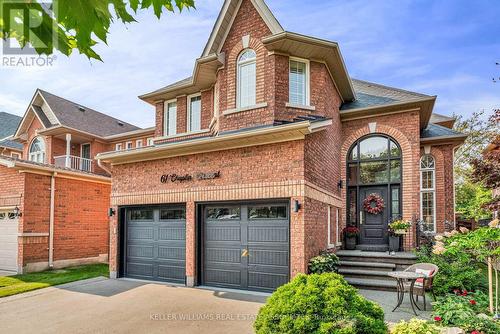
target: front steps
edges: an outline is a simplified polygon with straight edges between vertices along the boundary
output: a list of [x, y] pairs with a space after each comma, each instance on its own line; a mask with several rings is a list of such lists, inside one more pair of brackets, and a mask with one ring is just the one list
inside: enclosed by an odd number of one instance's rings
[[352, 285], [362, 289], [385, 290], [396, 291], [396, 281], [392, 278], [388, 276], [388, 272], [398, 270], [402, 270], [415, 263], [417, 258], [413, 253], [407, 252], [399, 252], [391, 256], [388, 252], [373, 252], [356, 250], [352, 251], [344, 250], [340, 250], [336, 253], [340, 260], [339, 273]]

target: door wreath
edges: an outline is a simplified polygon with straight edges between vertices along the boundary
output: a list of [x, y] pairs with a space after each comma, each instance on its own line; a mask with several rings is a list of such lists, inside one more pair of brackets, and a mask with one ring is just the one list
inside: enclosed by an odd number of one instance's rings
[[373, 194], [368, 195], [363, 202], [363, 207], [365, 211], [371, 214], [376, 215], [382, 212], [385, 206], [384, 204], [384, 200], [377, 194], [375, 193], [371, 193]]

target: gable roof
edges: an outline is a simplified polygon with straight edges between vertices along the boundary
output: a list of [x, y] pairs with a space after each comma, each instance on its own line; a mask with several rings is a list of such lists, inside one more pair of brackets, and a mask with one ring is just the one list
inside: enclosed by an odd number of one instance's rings
[[352, 83], [356, 94], [356, 98], [354, 101], [345, 103], [342, 105], [341, 110], [346, 110], [361, 109], [369, 107], [387, 105], [404, 102], [409, 102], [422, 99], [423, 98], [429, 98], [432, 96], [383, 85], [371, 82], [351, 78]]
[[455, 118], [440, 114], [434, 113], [433, 113], [430, 118], [429, 122], [434, 124], [438, 124], [440, 125], [451, 129], [453, 126], [456, 120]]
[[36, 90], [47, 103], [60, 124], [55, 124], [49, 121], [47, 116], [39, 106], [33, 105], [33, 110], [40, 119], [45, 127], [48, 128], [55, 126], [60, 126], [67, 127], [82, 131], [96, 136], [103, 137], [131, 131], [138, 130], [138, 127], [102, 113], [74, 102], [68, 100], [40, 89]]
[[[219, 52], [232, 25], [234, 18], [238, 11], [243, 0], [225, 0], [209, 38], [202, 54], [202, 58], [211, 54]], [[262, 0], [250, 0], [254, 7], [270, 30], [273, 35], [284, 31], [282, 27], [270, 10], [266, 3]]]
[[0, 112], [0, 140], [4, 139], [4, 138], [12, 136], [14, 134], [22, 119], [22, 117], [4, 112]]

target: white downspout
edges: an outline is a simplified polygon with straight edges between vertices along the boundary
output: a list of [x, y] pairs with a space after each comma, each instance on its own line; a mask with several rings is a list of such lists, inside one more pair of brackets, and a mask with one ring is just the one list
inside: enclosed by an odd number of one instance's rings
[[54, 172], [51, 177], [50, 200], [50, 206], [49, 229], [49, 268], [53, 268], [53, 261], [54, 241], [54, 222], [55, 200], [55, 178], [57, 174], [58, 173]]
[[104, 165], [100, 159], [97, 159], [98, 166], [104, 170], [110, 175], [112, 174], [110, 169]]

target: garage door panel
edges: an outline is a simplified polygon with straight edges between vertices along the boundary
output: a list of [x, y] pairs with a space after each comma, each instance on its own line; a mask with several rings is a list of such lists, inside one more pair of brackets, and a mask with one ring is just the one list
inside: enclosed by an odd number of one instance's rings
[[249, 265], [255, 265], [259, 264], [263, 265], [282, 266], [288, 268], [289, 258], [289, 252], [280, 250], [258, 250], [249, 248], [249, 254], [248, 261]]
[[255, 241], [258, 242], [288, 242], [288, 227], [260, 227], [250, 226], [248, 230], [248, 241], [251, 242]]
[[205, 258], [207, 262], [221, 262], [226, 263], [241, 264], [241, 251], [240, 247], [232, 249], [224, 248], [206, 248], [205, 253]]
[[173, 247], [159, 246], [158, 249], [158, 259], [161, 260], [180, 260], [185, 261], [185, 247], [184, 245], [180, 247]]
[[275, 274], [267, 272], [259, 272], [249, 271], [248, 278], [248, 286], [252, 289], [267, 290], [271, 291], [284, 284], [288, 282], [288, 274]]
[[8, 211], [2, 211], [0, 214], [0, 270], [9, 271], [17, 271], [18, 243], [18, 220], [14, 217], [12, 212]]
[[[172, 208], [144, 207], [144, 208], [128, 210], [126, 215], [127, 219], [126, 226], [126, 251], [125, 276], [129, 277], [178, 283], [185, 283], [185, 219], [179, 219], [185, 217], [185, 210], [178, 207]], [[133, 220], [134, 217], [147, 217], [149, 220]], [[165, 219], [160, 220], [161, 216]]]
[[154, 257], [154, 247], [153, 245], [149, 246], [145, 245], [129, 245], [127, 249], [127, 253], [130, 258], [144, 258], [149, 259]]
[[204, 274], [205, 284], [214, 285], [224, 286], [231, 285], [235, 287], [241, 287], [241, 272], [238, 270], [211, 269], [207, 269]]
[[[289, 220], [284, 218], [287, 216], [288, 208], [287, 204], [269, 205], [254, 205], [238, 204], [225, 207], [206, 208], [204, 226], [203, 271], [203, 284], [232, 288], [266, 291], [271, 291], [288, 281], [289, 273]], [[231, 206], [237, 209], [238, 218], [225, 221], [213, 220], [214, 212], [223, 212], [222, 217], [228, 217]], [[271, 217], [278, 212], [279, 216]], [[276, 212], [276, 206], [281, 208]]]

